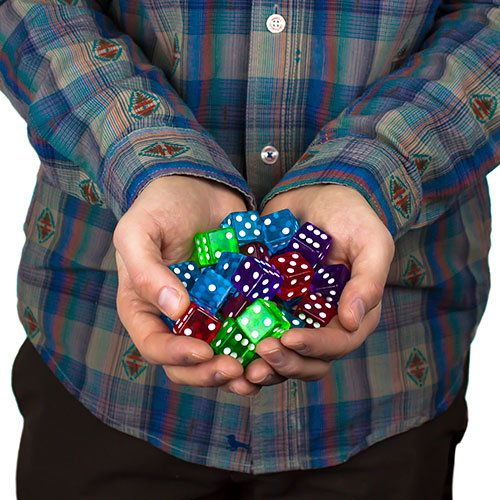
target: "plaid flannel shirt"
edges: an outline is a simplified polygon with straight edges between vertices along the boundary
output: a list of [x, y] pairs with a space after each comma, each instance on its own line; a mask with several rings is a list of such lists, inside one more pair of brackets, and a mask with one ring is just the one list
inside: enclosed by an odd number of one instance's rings
[[[485, 307], [489, 289], [490, 205], [485, 175], [500, 162], [500, 0], [459, 1], [447, 0], [285, 0], [281, 3], [264, 0], [3, 0], [0, 5], [0, 88], [27, 123], [28, 139], [40, 158], [39, 174], [24, 226], [26, 238], [18, 273], [18, 313], [29, 337], [51, 370], [73, 395], [103, 422], [187, 461], [236, 471], [262, 473], [336, 465], [376, 442], [419, 425], [447, 409], [461, 385], [463, 361]], [[209, 388], [176, 385], [167, 378], [162, 367], [149, 365], [141, 356], [116, 314], [117, 277], [112, 236], [116, 223], [144, 187], [155, 178], [176, 173], [205, 177], [239, 190], [249, 209], [257, 209], [276, 194], [300, 186], [321, 183], [346, 184], [363, 194], [394, 237], [397, 246], [384, 296], [381, 323], [360, 348], [333, 363], [328, 376], [310, 383], [292, 379], [263, 389], [253, 398]], [[260, 153], [270, 144], [280, 153], [274, 164], [265, 163]]]

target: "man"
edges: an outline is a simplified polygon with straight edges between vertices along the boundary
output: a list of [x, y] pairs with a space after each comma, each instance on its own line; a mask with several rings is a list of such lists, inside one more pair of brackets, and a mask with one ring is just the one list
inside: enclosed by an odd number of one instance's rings
[[[28, 237], [19, 272], [19, 313], [29, 337], [13, 368], [25, 424], [19, 459], [18, 490], [25, 497], [109, 498], [116, 494], [130, 498], [170, 494], [175, 498], [220, 498], [238, 483], [243, 497], [254, 491], [257, 498], [332, 498], [450, 498], [454, 448], [466, 428], [465, 390], [469, 346], [488, 298], [489, 202], [485, 175], [499, 163], [500, 9], [498, 2], [384, 2], [347, 3], [177, 2], [74, 2], [9, 0], [0, 6], [2, 89], [28, 124], [29, 139], [43, 162], [25, 226]], [[167, 333], [160, 312], [175, 320], [188, 308], [188, 294], [166, 265], [188, 259], [194, 233], [214, 228], [231, 211], [260, 208], [264, 214], [286, 208], [334, 236], [329, 262], [346, 262], [353, 274], [341, 298], [338, 317], [324, 330], [296, 329], [258, 344], [259, 358], [244, 370], [234, 358], [214, 355], [204, 342]], [[27, 368], [37, 365], [40, 387], [31, 396]], [[88, 451], [81, 467], [67, 462], [76, 447]], [[85, 407], [104, 425], [86, 419]], [[34, 472], [41, 462], [47, 466], [39, 476]]]

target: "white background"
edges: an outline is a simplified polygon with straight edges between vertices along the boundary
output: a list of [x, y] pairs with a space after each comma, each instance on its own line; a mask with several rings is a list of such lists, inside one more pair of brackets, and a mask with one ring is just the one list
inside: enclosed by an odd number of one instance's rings
[[[22, 420], [11, 387], [11, 374], [12, 364], [19, 348], [25, 338], [25, 332], [17, 316], [16, 305], [16, 274], [24, 239], [22, 227], [33, 190], [39, 163], [38, 157], [28, 141], [26, 124], [4, 95], [0, 93], [0, 156], [2, 163], [0, 206], [1, 221], [2, 291], [0, 310], [3, 323], [2, 362], [0, 366], [0, 399], [2, 403], [0, 439], [2, 443], [2, 463], [0, 469], [1, 499], [6, 500], [15, 500], [15, 475], [17, 454], [22, 427]], [[472, 346], [471, 355], [470, 381], [467, 396], [469, 408], [469, 427], [462, 442], [457, 449], [454, 487], [454, 500], [493, 499], [498, 493], [498, 450], [500, 443], [498, 419], [500, 409], [498, 384], [500, 371], [499, 354], [500, 344], [498, 310], [500, 303], [500, 188], [500, 167], [488, 176], [493, 207], [493, 229], [490, 261], [492, 276], [492, 289], [487, 309]]]

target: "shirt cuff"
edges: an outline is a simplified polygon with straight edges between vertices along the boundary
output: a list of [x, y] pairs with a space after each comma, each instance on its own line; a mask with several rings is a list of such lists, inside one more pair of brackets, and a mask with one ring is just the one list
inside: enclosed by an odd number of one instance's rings
[[407, 231], [417, 219], [421, 204], [422, 196], [421, 185], [413, 180], [412, 175], [418, 176], [418, 170], [415, 163], [405, 158], [393, 149], [377, 140], [363, 137], [345, 137], [336, 139], [328, 139], [312, 143], [305, 152], [272, 190], [266, 195], [261, 204], [262, 208], [273, 197], [283, 192], [303, 186], [317, 184], [336, 184], [349, 186], [359, 191], [366, 199], [388, 229], [395, 240]]
[[153, 180], [163, 176], [177, 174], [201, 177], [222, 183], [240, 192], [249, 210], [256, 210], [257, 206], [256, 200], [243, 177], [236, 169], [225, 152], [210, 136], [194, 130], [175, 127], [163, 127], [148, 127], [135, 130], [119, 141], [108, 150], [99, 177], [112, 211], [118, 218], [123, 215], [143, 189]]

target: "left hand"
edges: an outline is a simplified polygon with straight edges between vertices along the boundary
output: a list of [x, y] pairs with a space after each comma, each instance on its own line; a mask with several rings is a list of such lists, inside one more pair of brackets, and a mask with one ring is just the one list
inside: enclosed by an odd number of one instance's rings
[[256, 349], [261, 358], [253, 361], [246, 367], [245, 376], [250, 382], [262, 385], [271, 385], [282, 382], [287, 378], [295, 378], [307, 381], [319, 380], [329, 372], [332, 361], [342, 357], [359, 347], [375, 329], [380, 321], [382, 297], [390, 266], [394, 255], [395, 245], [391, 234], [364, 197], [354, 189], [343, 185], [324, 184], [297, 188], [276, 196], [266, 205], [263, 215], [289, 208], [302, 223], [309, 220], [334, 238], [325, 264], [343, 263], [351, 269], [351, 278], [343, 290], [338, 307], [338, 313], [326, 327], [316, 329], [290, 329], [280, 338], [272, 337], [261, 340]]

